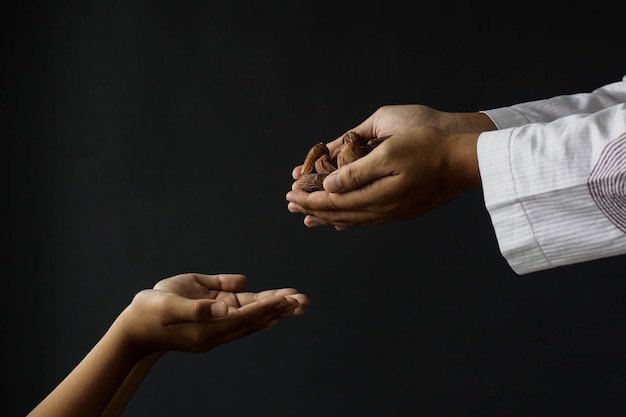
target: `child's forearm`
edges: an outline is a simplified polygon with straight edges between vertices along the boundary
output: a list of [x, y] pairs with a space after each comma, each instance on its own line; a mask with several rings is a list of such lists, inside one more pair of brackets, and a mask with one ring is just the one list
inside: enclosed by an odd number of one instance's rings
[[28, 417], [65, 417], [72, 416], [93, 417], [100, 416], [107, 407], [131, 372], [136, 367], [138, 363], [143, 362], [142, 357], [129, 351], [122, 337], [112, 326], [107, 332], [85, 357], [49, 395], [36, 407], [32, 410]]
[[101, 417], [116, 417], [120, 416], [141, 383], [157, 361], [165, 352], [158, 352], [150, 355], [139, 361], [131, 371], [114, 396], [107, 407], [101, 415]]

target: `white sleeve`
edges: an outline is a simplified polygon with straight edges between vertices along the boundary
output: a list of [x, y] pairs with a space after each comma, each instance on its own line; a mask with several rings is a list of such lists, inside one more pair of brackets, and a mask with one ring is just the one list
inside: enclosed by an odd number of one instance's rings
[[592, 114], [575, 114], [547, 123], [534, 123], [512, 128], [481, 133], [478, 140], [477, 152], [485, 203], [491, 218], [500, 250], [512, 269], [519, 275], [541, 270], [606, 257], [626, 254], [626, 103], [611, 106]]
[[502, 129], [519, 126], [530, 123], [543, 123], [550, 122], [559, 118], [574, 114], [587, 113], [594, 113], [608, 107], [621, 103], [626, 103], [626, 74], [621, 81], [615, 82], [596, 89], [592, 92], [558, 96], [542, 100], [538, 100], [495, 109], [481, 111], [489, 116], [498, 129]]

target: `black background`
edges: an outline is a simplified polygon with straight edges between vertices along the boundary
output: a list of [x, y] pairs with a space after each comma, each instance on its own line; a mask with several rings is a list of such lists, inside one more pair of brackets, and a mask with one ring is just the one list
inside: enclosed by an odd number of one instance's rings
[[523, 5], [505, 9], [389, 0], [380, 3], [215, 1], [26, 1], [2, 8], [2, 69], [0, 129], [3, 149], [4, 262], [2, 311], [4, 415], [25, 415], [80, 361], [136, 292], [165, 277], [184, 272], [236, 272], [248, 275], [250, 291], [292, 285], [312, 297], [307, 315], [280, 323], [276, 328], [202, 354], [169, 353], [155, 366], [125, 411], [127, 416], [251, 415], [298, 416], [614, 416], [626, 414], [626, 261], [620, 256], [517, 277], [500, 255], [480, 191], [466, 193], [437, 211], [408, 222], [337, 232], [330, 228], [306, 229], [300, 215], [288, 213], [285, 195], [292, 185], [291, 169], [302, 161], [312, 143], [333, 139], [385, 104], [420, 103], [451, 111], [470, 111], [592, 89], [620, 79], [625, 72], [622, 11], [608, 10], [526, 11]]

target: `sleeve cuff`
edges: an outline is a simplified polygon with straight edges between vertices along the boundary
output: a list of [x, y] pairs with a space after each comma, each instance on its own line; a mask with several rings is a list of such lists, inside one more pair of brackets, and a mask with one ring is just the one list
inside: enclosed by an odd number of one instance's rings
[[518, 199], [515, 181], [513, 176], [510, 155], [510, 141], [511, 129], [485, 132], [478, 137], [477, 152], [482, 184], [484, 201], [493, 225], [500, 251], [515, 273], [519, 275], [551, 267], [550, 263], [542, 251], [533, 231], [522, 202]]

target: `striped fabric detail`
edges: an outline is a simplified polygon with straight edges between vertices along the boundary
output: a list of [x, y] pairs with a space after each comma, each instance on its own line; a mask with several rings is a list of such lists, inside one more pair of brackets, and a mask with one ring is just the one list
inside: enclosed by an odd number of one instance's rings
[[599, 159], [592, 170], [587, 181], [589, 191], [595, 203], [602, 213], [617, 227], [626, 234], [626, 132], [616, 139], [610, 142], [603, 150]]

